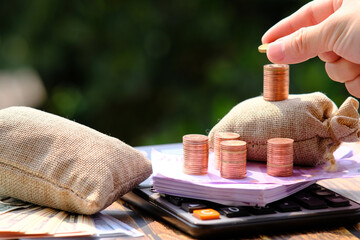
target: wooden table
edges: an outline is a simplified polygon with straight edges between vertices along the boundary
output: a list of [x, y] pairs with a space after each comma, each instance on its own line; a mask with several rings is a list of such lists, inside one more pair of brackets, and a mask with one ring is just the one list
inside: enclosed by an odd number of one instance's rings
[[[155, 219], [145, 213], [133, 208], [120, 200], [104, 210], [108, 213], [134, 228], [144, 233], [144, 237], [138, 238], [136, 239], [147, 239], [151, 240], [162, 239], [193, 239], [182, 232], [170, 226], [165, 223]], [[351, 226], [325, 229], [319, 229], [315, 231], [303, 231], [288, 233], [284, 232], [283, 234], [273, 235], [257, 235], [255, 232], [252, 238], [244, 238], [241, 236], [234, 236], [230, 239], [293, 239], [317, 239], [321, 240], [326, 239], [330, 240], [341, 239], [360, 239], [360, 219], [359, 222]], [[323, 180], [318, 183], [337, 192], [355, 201], [360, 203], [360, 177], [359, 178]], [[360, 141], [359, 143], [345, 144], [352, 147], [355, 153], [360, 153]]]

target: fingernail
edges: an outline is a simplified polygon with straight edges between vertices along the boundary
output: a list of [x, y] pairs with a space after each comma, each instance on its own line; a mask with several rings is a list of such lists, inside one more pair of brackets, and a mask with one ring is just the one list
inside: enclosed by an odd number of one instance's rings
[[282, 41], [276, 41], [274, 42], [269, 44], [269, 46], [267, 52], [267, 56], [270, 61], [276, 63], [280, 63], [284, 58], [284, 49]]

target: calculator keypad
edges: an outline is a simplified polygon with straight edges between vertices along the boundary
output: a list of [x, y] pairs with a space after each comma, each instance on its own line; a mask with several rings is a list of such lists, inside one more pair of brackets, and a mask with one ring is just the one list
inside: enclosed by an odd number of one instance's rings
[[261, 207], [255, 206], [251, 207], [247, 207], [250, 212], [255, 215], [257, 215], [272, 214], [276, 212], [275, 209], [274, 209], [268, 205], [264, 206], [266, 207]]
[[187, 212], [193, 213], [194, 210], [203, 209], [207, 208], [208, 207], [204, 204], [196, 202], [184, 202], [186, 203], [182, 203], [181, 206], [182, 209]]
[[243, 207], [225, 207], [220, 209], [226, 217], [230, 218], [235, 217], [251, 216], [250, 215], [250, 213]]
[[304, 207], [308, 209], [313, 209], [311, 210], [318, 209], [324, 209], [328, 207], [325, 201], [321, 199], [316, 197], [309, 192], [301, 192], [296, 194], [295, 195], [294, 197], [297, 202], [298, 202]]
[[349, 206], [350, 204], [349, 200], [343, 197], [338, 195], [336, 195], [327, 197], [324, 198], [326, 202], [327, 202], [329, 206], [334, 207], [338, 207]]
[[295, 202], [291, 200], [281, 200], [283, 201], [279, 201], [275, 204], [273, 204], [277, 211], [278, 210], [280, 212], [288, 212], [301, 211], [301, 209], [300, 205]]
[[220, 215], [221, 214], [217, 211], [213, 209], [201, 209], [197, 210], [194, 210], [193, 213], [195, 217], [200, 219], [203, 220], [208, 220], [219, 219]]
[[267, 215], [279, 213], [298, 212], [306, 210], [317, 210], [350, 206], [350, 202], [348, 199], [337, 194], [328, 189], [327, 189], [315, 184], [306, 189], [295, 194], [290, 197], [283, 199], [267, 205], [265, 207], [253, 206], [226, 206], [206, 201], [169, 195], [164, 195], [162, 199], [165, 199], [173, 205], [179, 207], [184, 211], [191, 214], [195, 211], [197, 211], [195, 215], [198, 219], [205, 220], [213, 219], [200, 216], [201, 210], [205, 210], [210, 213], [210, 209], [212, 211], [219, 212], [223, 217], [230, 218], [244, 217], [262, 215]]
[[168, 198], [169, 202], [170, 202], [175, 205], [178, 206], [182, 206], [180, 205], [184, 202], [184, 198], [175, 196], [172, 196], [168, 195]]

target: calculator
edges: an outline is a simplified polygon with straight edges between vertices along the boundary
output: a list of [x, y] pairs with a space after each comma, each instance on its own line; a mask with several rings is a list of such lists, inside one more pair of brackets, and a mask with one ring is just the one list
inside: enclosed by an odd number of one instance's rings
[[[236, 235], [250, 235], [273, 232], [278, 229], [282, 232], [287, 231], [304, 229], [310, 229], [314, 227], [342, 226], [353, 223], [360, 220], [360, 204], [318, 184], [314, 184], [288, 197], [269, 204], [264, 207], [250, 206], [228, 206], [208, 201], [169, 195], [159, 193], [149, 185], [143, 184], [123, 196], [122, 200], [137, 208], [142, 210], [159, 219], [159, 218], [195, 238], [212, 238], [217, 236]], [[151, 147], [139, 148], [140, 150], [148, 152]], [[175, 145], [163, 145], [162, 148], [170, 148]]]

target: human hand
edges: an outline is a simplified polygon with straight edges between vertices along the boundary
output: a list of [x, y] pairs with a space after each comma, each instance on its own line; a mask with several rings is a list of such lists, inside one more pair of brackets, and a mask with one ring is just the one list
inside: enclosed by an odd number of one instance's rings
[[356, 97], [360, 97], [360, 0], [315, 0], [305, 5], [292, 15], [282, 20], [267, 31], [262, 38], [262, 43], [270, 43], [267, 50], [267, 56], [271, 62], [278, 63], [285, 63], [289, 64], [302, 62], [317, 56], [324, 62], [326, 71], [330, 78], [335, 81], [344, 83], [349, 93]]

